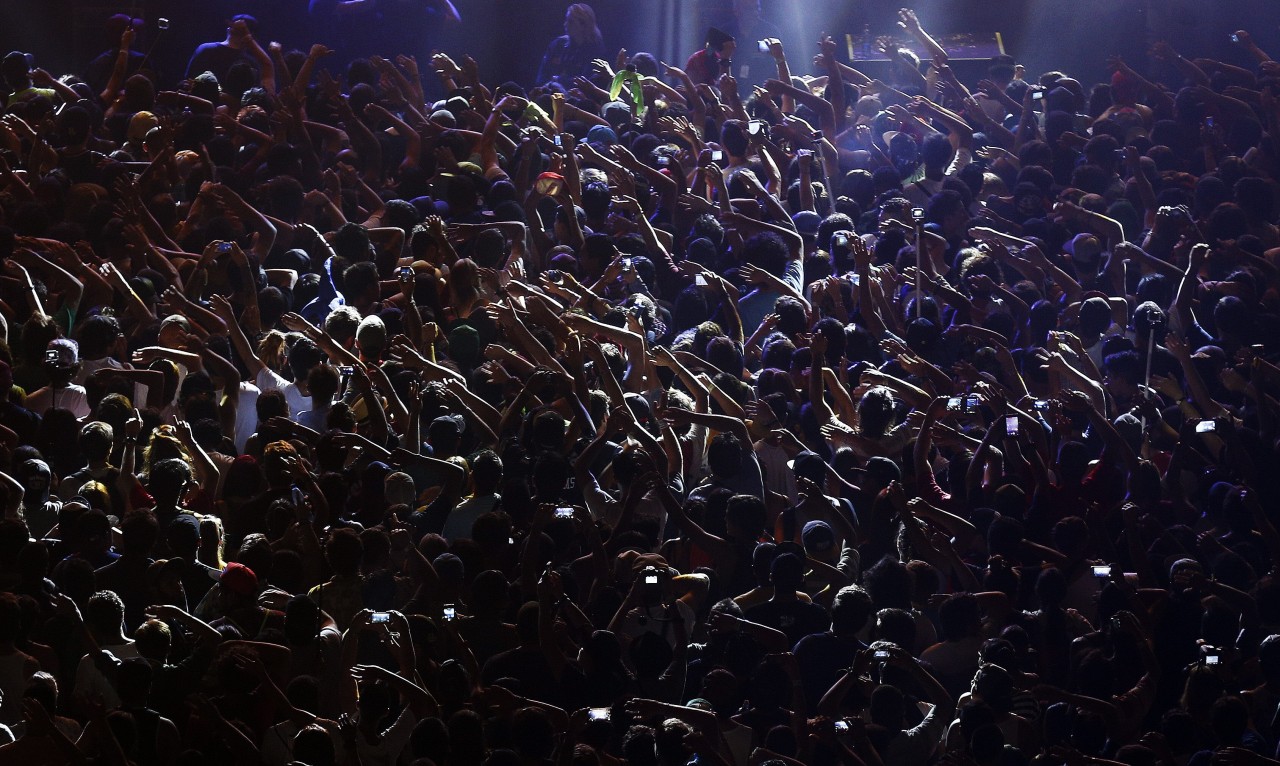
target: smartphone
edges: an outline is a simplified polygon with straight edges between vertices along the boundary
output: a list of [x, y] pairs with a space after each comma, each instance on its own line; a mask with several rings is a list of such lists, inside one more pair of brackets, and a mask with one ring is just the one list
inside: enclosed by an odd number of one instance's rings
[[156, 20], [156, 26], [158, 30], [162, 31], [166, 31], [169, 29], [170, 23], [169, 19], [161, 17]]
[[843, 719], [838, 719], [833, 722], [835, 732], [838, 734], [844, 734], [848, 733], [850, 727], [848, 721]]
[[1214, 118], [1208, 115], [1205, 119], [1206, 126], [1211, 129], [1215, 127]]
[[1050, 400], [1039, 399], [1033, 401], [1032, 407], [1034, 411], [1041, 412], [1048, 412], [1050, 408]]
[[53, 349], [46, 350], [45, 359], [45, 363], [56, 365], [59, 363], [59, 354], [57, 350]]
[[452, 621], [456, 619], [456, 607], [452, 605], [445, 605], [442, 610], [442, 618], [447, 621]]
[[849, 237], [845, 234], [841, 233], [836, 235], [834, 239], [835, 241], [835, 245], [841, 247], [848, 247]]
[[1231, 37], [1231, 41], [1234, 43], [1238, 43], [1240, 42], [1240, 38], [1238, 34], [1233, 33], [1230, 37]]
[[1216, 421], [1209, 419], [1200, 421], [1195, 428], [1196, 433], [1212, 433], [1216, 432]]
[[964, 397], [960, 397], [949, 397], [947, 404], [947, 410], [950, 412], [962, 412], [964, 407]]
[[229, 254], [232, 250], [232, 243], [228, 242], [220, 242], [216, 251], [220, 254]]
[[1220, 665], [1220, 655], [1216, 654], [1209, 654], [1205, 656], [1205, 665]]
[[912, 220], [919, 222], [923, 220], [925, 216], [925, 209], [917, 207], [911, 209], [911, 214]]
[[405, 266], [399, 268], [399, 276], [403, 279], [409, 280], [414, 278], [414, 269], [410, 266]]
[[711, 161], [717, 163], [721, 162], [723, 159], [723, 152], [717, 149], [711, 151]]
[[747, 132], [751, 135], [756, 135], [760, 134], [764, 126], [764, 122], [760, 120], [751, 120], [747, 126]]
[[611, 710], [607, 707], [588, 708], [588, 720], [594, 721], [599, 720], [609, 721], [611, 717]]
[[699, 274], [695, 276], [695, 285], [699, 287], [704, 287], [708, 285], [708, 282], [705, 276]]
[[805, 149], [801, 149], [797, 151], [797, 157], [812, 157], [814, 153], [812, 150]]
[[645, 575], [645, 579], [644, 581], [645, 585], [655, 585], [655, 586], [659, 584], [659, 576], [655, 574]]
[[628, 257], [623, 259], [621, 269], [624, 273], [632, 271], [633, 267], [632, 259]]
[[558, 147], [562, 146], [562, 136], [558, 133], [554, 135], [554, 145]]
[[1127, 160], [1127, 154], [1125, 149], [1122, 148], [1115, 151], [1115, 156], [1118, 161], [1123, 162]]
[[670, 157], [666, 155], [661, 155], [656, 158], [656, 164], [659, 168], [664, 167], [669, 167], [670, 163]]
[[875, 651], [874, 658], [878, 660], [887, 660], [890, 658], [890, 654], [888, 650], [882, 650], [884, 649]]
[[370, 623], [377, 624], [389, 623], [390, 619], [390, 612], [373, 612], [370, 618]]
[[1015, 415], [1010, 415], [1005, 417], [1006, 434], [1011, 437], [1019, 435], [1019, 418]]
[[1043, 97], [1043, 92], [1038, 90], [1032, 93], [1032, 100], [1041, 100]]
[[965, 398], [964, 405], [964, 412], [967, 414], [973, 414], [978, 411], [980, 402], [979, 398], [975, 395], [970, 395]]
[[352, 375], [354, 370], [353, 366], [347, 366], [346, 365], [338, 367], [341, 378], [348, 378]]
[[758, 49], [760, 53], [768, 53], [770, 50], [770, 46], [767, 40], [758, 40]]
[[823, 132], [821, 130], [817, 130], [812, 133], [812, 139], [815, 143], [819, 142], [823, 140], [824, 136]]
[[1092, 567], [1093, 576], [1100, 578], [1109, 578], [1111, 574], [1111, 565], [1096, 565]]
[[572, 519], [574, 516], [574, 510], [570, 507], [558, 507], [554, 513], [554, 517], [558, 519]]

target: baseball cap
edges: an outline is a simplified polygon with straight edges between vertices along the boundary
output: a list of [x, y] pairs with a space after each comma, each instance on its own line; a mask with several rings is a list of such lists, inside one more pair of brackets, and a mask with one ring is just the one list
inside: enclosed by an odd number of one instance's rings
[[1081, 233], [1076, 235], [1064, 245], [1064, 249], [1071, 255], [1073, 260], [1079, 263], [1093, 263], [1102, 252], [1102, 246], [1095, 234]]
[[792, 220], [799, 234], [803, 236], [815, 236], [821, 223], [821, 218], [816, 212], [805, 210], [797, 213], [793, 216]]
[[448, 429], [452, 431], [453, 435], [460, 436], [465, 430], [465, 420], [462, 415], [454, 414], [446, 414], [436, 418], [430, 423], [429, 432], [436, 432], [437, 429]]
[[226, 565], [219, 576], [219, 584], [225, 589], [242, 596], [251, 597], [256, 595], [259, 587], [258, 579], [253, 570], [246, 566], [237, 562], [231, 562]]
[[194, 515], [187, 513], [181, 513], [169, 522], [164, 531], [165, 538], [172, 543], [191, 545], [199, 543], [200, 539], [199, 521]]
[[835, 536], [833, 530], [827, 522], [819, 520], [811, 520], [803, 526], [801, 539], [806, 550], [819, 553], [829, 550], [835, 545]]
[[797, 476], [805, 478], [821, 485], [825, 477], [826, 469], [825, 461], [816, 453], [807, 450], [801, 452], [792, 460], [787, 463]]
[[618, 140], [616, 132], [610, 127], [602, 125], [595, 125], [587, 132], [587, 142], [593, 144], [605, 144], [610, 145], [617, 144]]
[[153, 582], [170, 573], [180, 577], [185, 571], [187, 566], [186, 561], [180, 558], [172, 558], [168, 559], [162, 559], [154, 561], [147, 569], [148, 578]]
[[865, 472], [885, 485], [901, 479], [901, 468], [892, 460], [882, 456], [876, 456], [869, 459], [865, 468]]
[[78, 344], [75, 340], [59, 338], [52, 341], [48, 344], [48, 351], [52, 351], [57, 353], [57, 366], [60, 368], [67, 368], [75, 366], [79, 362], [78, 351]]

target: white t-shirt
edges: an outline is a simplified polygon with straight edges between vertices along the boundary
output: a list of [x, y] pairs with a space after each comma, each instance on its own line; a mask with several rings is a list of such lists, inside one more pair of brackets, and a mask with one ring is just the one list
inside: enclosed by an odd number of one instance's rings
[[[312, 405], [310, 396], [303, 395], [295, 382], [288, 381], [268, 367], [263, 367], [256, 377], [256, 383], [261, 392], [276, 390], [282, 391], [289, 406], [290, 415], [295, 417], [300, 413], [311, 409]], [[256, 413], [255, 415], [255, 428], [256, 426]]]
[[472, 528], [477, 518], [493, 509], [501, 499], [501, 495], [493, 494], [488, 494], [478, 497], [472, 497], [463, 501], [450, 512], [444, 524], [441, 534], [447, 541], [451, 543], [460, 538], [471, 538]]
[[362, 733], [357, 736], [357, 750], [361, 766], [392, 766], [397, 763], [401, 753], [407, 745], [418, 720], [407, 705], [393, 724], [384, 731], [376, 744], [368, 742]]
[[[75, 377], [73, 382], [82, 386], [93, 373], [101, 369], [107, 368], [119, 370], [130, 370], [134, 369], [131, 364], [121, 362], [113, 357], [108, 356], [101, 359], [82, 361], [80, 370]], [[146, 397], [149, 387], [140, 383], [134, 383], [133, 405], [141, 409], [146, 403]]]
[[[243, 454], [247, 441], [255, 432], [257, 423], [256, 404], [257, 399], [261, 392], [257, 386], [249, 382], [241, 381], [237, 395], [235, 430], [234, 434], [229, 435], [233, 440], [239, 454]], [[226, 394], [221, 390], [216, 393], [220, 397]]]
[[[101, 698], [106, 709], [113, 710], [119, 707], [121, 701], [112, 684], [98, 669], [91, 654], [85, 654], [79, 662], [76, 673], [74, 687], [74, 693], [87, 695], [89, 699]], [[139, 654], [134, 641], [102, 648], [109, 654], [119, 660], [138, 658]]]
[[26, 408], [42, 416], [46, 410], [53, 407], [70, 410], [78, 420], [87, 417], [90, 413], [86, 390], [83, 386], [73, 383], [64, 388], [57, 389], [47, 386], [29, 394], [26, 398]]
[[[285, 766], [293, 760], [293, 740], [301, 729], [294, 721], [286, 720], [270, 728], [265, 735], [260, 745], [260, 755], [264, 764], [268, 766]], [[335, 753], [343, 753], [343, 746], [339, 733], [325, 727], [333, 743]]]

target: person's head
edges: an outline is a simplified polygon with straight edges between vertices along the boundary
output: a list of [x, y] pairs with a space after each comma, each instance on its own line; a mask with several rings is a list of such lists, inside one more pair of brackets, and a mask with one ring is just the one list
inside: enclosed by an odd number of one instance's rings
[[159, 526], [155, 516], [151, 513], [140, 511], [134, 511], [127, 514], [120, 523], [121, 537], [119, 548], [120, 552], [136, 559], [146, 557], [153, 547], [159, 535]]
[[300, 729], [294, 737], [292, 745], [292, 752], [295, 762], [305, 763], [309, 766], [333, 766], [337, 761], [337, 757], [333, 738], [324, 727], [314, 723]]
[[856, 584], [839, 589], [831, 607], [832, 629], [836, 634], [847, 636], [856, 635], [864, 628], [873, 611], [873, 605], [870, 597], [866, 590]]
[[1109, 355], [1103, 359], [1103, 384], [1111, 395], [1121, 400], [1127, 400], [1136, 395], [1143, 378], [1143, 365], [1141, 357], [1136, 351], [1128, 350]]
[[84, 359], [97, 360], [109, 355], [119, 347], [124, 338], [119, 322], [116, 317], [107, 315], [96, 315], [86, 320], [80, 324], [78, 331], [81, 355]]
[[117, 638], [122, 635], [125, 610], [124, 603], [114, 591], [107, 590], [95, 593], [91, 596], [85, 608], [84, 617], [85, 623], [100, 641]]
[[58, 691], [58, 684], [56, 679], [52, 674], [42, 671], [37, 671], [27, 681], [26, 689], [23, 694], [24, 699], [32, 699], [42, 706], [51, 716], [57, 711]]
[[754, 541], [763, 533], [766, 522], [766, 509], [762, 500], [755, 495], [733, 495], [729, 499], [725, 508], [725, 527], [729, 538], [738, 541]]
[[151, 690], [154, 673], [151, 663], [147, 659], [139, 658], [131, 658], [123, 661], [117, 671], [114, 685], [121, 699], [122, 704], [129, 707], [144, 707]]
[[860, 427], [863, 434], [872, 438], [877, 438], [884, 435], [892, 424], [895, 406], [895, 402], [891, 390], [882, 386], [876, 386], [867, 391], [857, 405]]
[[956, 641], [975, 635], [980, 628], [981, 615], [975, 596], [970, 593], [957, 593], [947, 598], [939, 608], [938, 620], [943, 640]]
[[338, 529], [333, 532], [325, 547], [325, 557], [330, 567], [336, 575], [349, 577], [354, 576], [358, 573], [364, 551], [361, 539], [353, 529]]
[[0, 75], [10, 90], [19, 91], [30, 87], [30, 68], [27, 54], [19, 51], [11, 51], [0, 62]]
[[743, 446], [737, 437], [730, 433], [718, 433], [711, 441], [707, 450], [707, 463], [712, 475], [722, 480], [732, 479], [740, 472], [743, 453]]
[[1230, 695], [1222, 697], [1215, 701], [1210, 710], [1210, 725], [1217, 741], [1222, 746], [1235, 746], [1240, 744], [1249, 724], [1249, 708], [1239, 696]]
[[325, 332], [338, 344], [349, 348], [355, 337], [361, 318], [360, 314], [354, 307], [343, 305], [336, 308], [326, 316], [323, 324]]
[[803, 585], [804, 577], [804, 563], [795, 553], [782, 553], [774, 558], [770, 571], [770, 581], [776, 592], [793, 592], [797, 590]]
[[573, 44], [582, 45], [596, 43], [602, 39], [594, 11], [591, 6], [585, 3], [576, 3], [569, 6], [566, 12], [564, 23], [564, 29]]
[[338, 368], [330, 364], [324, 363], [314, 367], [309, 371], [307, 379], [312, 400], [317, 406], [323, 403], [331, 402], [337, 395], [340, 386], [341, 378]]
[[1106, 330], [1110, 323], [1112, 311], [1111, 307], [1105, 298], [1095, 296], [1087, 299], [1081, 304], [1079, 315], [1080, 333], [1088, 339], [1099, 335]]
[[731, 60], [736, 50], [736, 39], [728, 33], [715, 27], [709, 27], [704, 42], [706, 51], [721, 60]]
[[905, 701], [902, 692], [895, 687], [887, 684], [883, 684], [876, 687], [872, 693], [868, 712], [871, 722], [891, 732], [896, 733], [902, 729], [905, 706]]
[[779, 235], [771, 233], [763, 233], [752, 236], [743, 244], [742, 261], [761, 269], [778, 278], [784, 278], [789, 252], [786, 244]]
[[[253, 569], [243, 563], [231, 562], [224, 567], [218, 578], [221, 603], [224, 610], [235, 612], [256, 606], [256, 600], [260, 587], [258, 576]], [[244, 549], [251, 543], [247, 540], [241, 547], [240, 558], [250, 558]], [[267, 552], [269, 556], [269, 546]]]
[[1012, 705], [1014, 688], [1012, 679], [1009, 670], [993, 664], [987, 664], [980, 667], [973, 677], [971, 685], [972, 692], [995, 711], [999, 713], [1009, 712]]
[[169, 507], [177, 505], [187, 487], [191, 484], [193, 477], [191, 468], [187, 462], [179, 458], [167, 458], [152, 465], [149, 473], [147, 488], [159, 507]]
[[503, 463], [498, 454], [492, 450], [483, 450], [472, 457], [469, 462], [474, 486], [474, 490], [477, 495], [496, 492], [503, 480]]
[[266, 445], [263, 452], [263, 467], [267, 480], [271, 486], [276, 487], [287, 486], [291, 483], [293, 475], [293, 465], [298, 459], [297, 449], [290, 443], [286, 441], [275, 441]]

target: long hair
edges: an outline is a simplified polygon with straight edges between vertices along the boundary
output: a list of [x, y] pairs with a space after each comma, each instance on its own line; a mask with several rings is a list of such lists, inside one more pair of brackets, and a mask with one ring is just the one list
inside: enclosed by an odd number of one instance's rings
[[[596, 46], [603, 45], [603, 39], [596, 20], [596, 16], [591, 6], [585, 3], [575, 3], [568, 7], [566, 15], [566, 33], [570, 34], [571, 42], [575, 44], [590, 44]], [[581, 22], [582, 28], [589, 30], [587, 39], [575, 39], [569, 31], [567, 22], [571, 18]]]
[[468, 258], [456, 260], [449, 271], [448, 286], [450, 302], [454, 309], [458, 310], [471, 307], [481, 299], [480, 286], [480, 272], [474, 261]]

